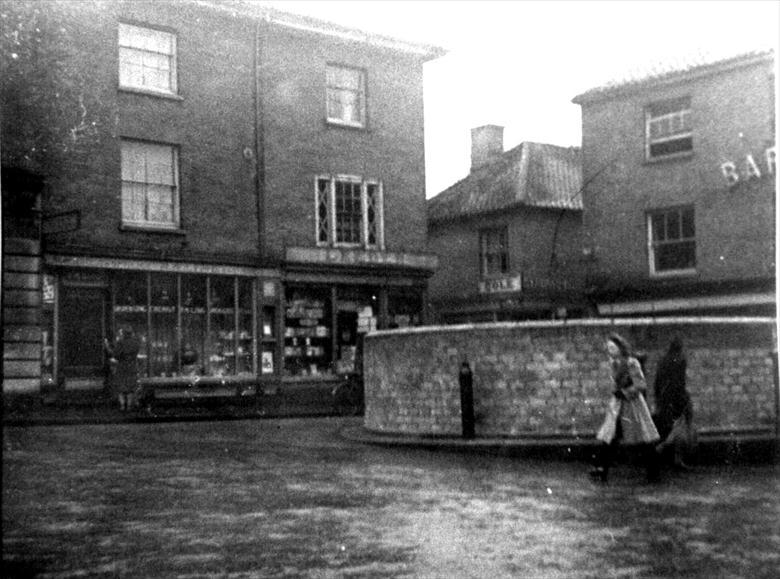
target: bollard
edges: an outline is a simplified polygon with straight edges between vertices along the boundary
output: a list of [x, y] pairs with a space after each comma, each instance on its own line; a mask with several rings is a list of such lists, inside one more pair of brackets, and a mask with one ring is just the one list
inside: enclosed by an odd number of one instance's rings
[[473, 374], [467, 361], [464, 361], [461, 366], [459, 374], [461, 407], [462, 433], [463, 438], [471, 439], [475, 437], [475, 427], [473, 395]]

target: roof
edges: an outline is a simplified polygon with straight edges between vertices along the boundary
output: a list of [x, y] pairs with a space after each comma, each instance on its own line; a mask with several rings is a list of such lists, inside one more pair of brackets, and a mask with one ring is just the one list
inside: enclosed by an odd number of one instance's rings
[[468, 176], [427, 201], [428, 217], [430, 223], [454, 219], [521, 206], [581, 210], [582, 206], [580, 191], [582, 183], [582, 160], [580, 148], [528, 142], [524, 142], [492, 161], [473, 170]]
[[672, 62], [656, 63], [646, 67], [633, 70], [621, 79], [612, 81], [604, 85], [589, 90], [574, 97], [571, 101], [577, 104], [595, 101], [642, 89], [722, 72], [762, 62], [772, 62], [774, 58], [774, 50], [756, 50], [737, 55], [733, 55], [726, 57], [719, 57], [705, 53], [699, 53]]
[[271, 7], [245, 0], [188, 0], [191, 2], [234, 14], [240, 14], [279, 26], [354, 42], [362, 43], [381, 48], [385, 48], [418, 56], [424, 61], [435, 59], [448, 53], [445, 49], [437, 46], [403, 40], [396, 38], [348, 27], [307, 16], [285, 12]]

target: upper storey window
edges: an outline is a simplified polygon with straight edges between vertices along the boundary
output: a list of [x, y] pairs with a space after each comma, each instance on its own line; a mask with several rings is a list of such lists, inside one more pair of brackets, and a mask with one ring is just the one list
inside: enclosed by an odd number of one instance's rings
[[366, 105], [365, 74], [363, 70], [335, 65], [327, 65], [327, 122], [355, 127], [366, 127]]
[[481, 273], [483, 277], [487, 277], [499, 275], [507, 273], [509, 269], [507, 233], [507, 228], [503, 228], [482, 230], [479, 235], [480, 239], [480, 261]]
[[681, 98], [654, 103], [647, 107], [645, 114], [646, 124], [646, 160], [654, 160], [687, 154], [693, 152], [693, 137], [691, 123], [691, 116], [690, 97]]
[[173, 33], [119, 23], [119, 83], [121, 88], [154, 92], [164, 94], [177, 94], [176, 71], [176, 37]]
[[121, 141], [122, 213], [122, 225], [146, 228], [176, 229], [179, 225], [178, 150], [170, 145], [127, 140]]
[[324, 246], [361, 247], [368, 249], [384, 249], [383, 194], [380, 181], [368, 180], [355, 176], [321, 176], [316, 179], [316, 195], [317, 245]]

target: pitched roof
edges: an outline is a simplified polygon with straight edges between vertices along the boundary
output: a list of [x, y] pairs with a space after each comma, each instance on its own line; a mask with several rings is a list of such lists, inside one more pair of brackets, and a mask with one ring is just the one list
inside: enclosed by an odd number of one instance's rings
[[716, 73], [765, 61], [770, 62], [774, 60], [774, 50], [756, 50], [741, 54], [724, 57], [702, 52], [673, 61], [652, 64], [646, 67], [636, 69], [626, 74], [623, 78], [612, 81], [604, 85], [590, 89], [574, 97], [571, 101], [577, 104], [594, 101], [651, 86], [667, 84]]
[[547, 144], [524, 142], [494, 160], [473, 170], [468, 176], [427, 201], [428, 218], [431, 223], [522, 206], [582, 210], [582, 201], [578, 194], [582, 185], [581, 152], [579, 147], [563, 147]]

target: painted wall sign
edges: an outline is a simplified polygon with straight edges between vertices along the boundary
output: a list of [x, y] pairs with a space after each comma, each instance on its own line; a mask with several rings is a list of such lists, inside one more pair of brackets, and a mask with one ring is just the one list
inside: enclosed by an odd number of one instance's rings
[[488, 294], [506, 292], [522, 291], [522, 277], [518, 275], [518, 276], [507, 277], [492, 279], [488, 279], [479, 281], [479, 293]]
[[760, 167], [751, 153], [747, 154], [745, 158], [744, 164], [738, 167], [737, 163], [730, 161], [725, 162], [720, 165], [721, 171], [730, 188], [743, 180], [760, 179], [764, 173], [770, 175], [774, 175], [776, 171], [776, 147], [773, 147], [765, 149], [763, 167]]

